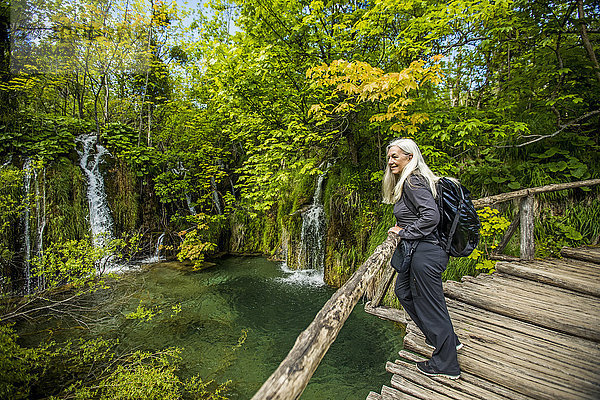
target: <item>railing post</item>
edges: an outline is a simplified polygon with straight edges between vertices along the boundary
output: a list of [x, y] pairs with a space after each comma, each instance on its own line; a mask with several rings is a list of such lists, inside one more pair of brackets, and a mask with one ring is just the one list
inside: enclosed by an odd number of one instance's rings
[[521, 199], [520, 206], [520, 258], [524, 260], [533, 260], [535, 253], [534, 222], [534, 196], [530, 194]]

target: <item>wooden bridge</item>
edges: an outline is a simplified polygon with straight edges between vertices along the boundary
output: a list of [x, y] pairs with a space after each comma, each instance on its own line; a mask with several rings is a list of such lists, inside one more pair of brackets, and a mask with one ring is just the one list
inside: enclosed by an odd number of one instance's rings
[[430, 356], [432, 349], [427, 346], [421, 333], [402, 311], [379, 305], [395, 275], [389, 264], [390, 257], [399, 240], [398, 236], [391, 234], [322, 308], [308, 328], [301, 333], [288, 355], [252, 399], [298, 399], [355, 305], [367, 291], [371, 294], [365, 310], [379, 317], [406, 324], [406, 335], [399, 359], [386, 365], [386, 370], [392, 374], [391, 384], [369, 394], [366, 400], [389, 399], [485, 399], [600, 399], [600, 248], [562, 249], [562, 259], [546, 260], [533, 260], [534, 194], [600, 184], [600, 179], [567, 184], [552, 185], [504, 194], [474, 201], [476, 207], [516, 199], [520, 200], [519, 215], [508, 229], [498, 248], [500, 253], [520, 224], [521, 240], [520, 258], [513, 258], [496, 254], [496, 258], [507, 260], [496, 264], [497, 272], [491, 275], [482, 274], [475, 278], [466, 276], [460, 282], [448, 281], [443, 285], [449, 310], [456, 332], [464, 346], [457, 356], [463, 372], [460, 379], [455, 381], [439, 377], [430, 378], [417, 371], [414, 363]]

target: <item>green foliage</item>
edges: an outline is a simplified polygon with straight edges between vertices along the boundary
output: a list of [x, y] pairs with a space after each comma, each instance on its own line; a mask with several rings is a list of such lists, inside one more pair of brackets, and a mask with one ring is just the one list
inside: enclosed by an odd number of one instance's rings
[[74, 139], [76, 135], [89, 131], [92, 127], [88, 122], [75, 118], [57, 115], [52, 115], [21, 113], [15, 119], [5, 126], [0, 126], [0, 154], [22, 154], [49, 162], [53, 161], [62, 156], [67, 155], [75, 146]]
[[188, 218], [195, 223], [195, 227], [188, 231], [184, 232], [183, 242], [180, 246], [177, 256], [178, 260], [181, 262], [188, 260], [192, 262], [194, 269], [198, 270], [203, 268], [205, 255], [215, 250], [217, 245], [206, 240], [206, 234], [210, 229], [210, 217], [204, 214], [197, 214]]
[[534, 231], [536, 242], [536, 256], [540, 257], [559, 256], [561, 248], [565, 246], [576, 247], [583, 245], [596, 244], [600, 241], [600, 230], [595, 222], [600, 216], [600, 202], [596, 199], [586, 204], [577, 204], [566, 207], [564, 213], [552, 213], [548, 208], [536, 219], [536, 223]]
[[[4, 167], [0, 169], [0, 264], [3, 270], [8, 267], [15, 253], [15, 250], [11, 243], [13, 235], [11, 228], [17, 221], [26, 204], [21, 193], [23, 178], [23, 172], [17, 169]], [[6, 276], [7, 272], [3, 271]]]
[[475, 268], [490, 273], [494, 272], [496, 262], [490, 259], [491, 253], [498, 245], [502, 237], [503, 232], [507, 229], [511, 222], [499, 214], [499, 210], [485, 207], [477, 211], [481, 223], [480, 236], [480, 244], [468, 258], [476, 261]]
[[104, 273], [108, 263], [116, 260], [116, 256], [128, 243], [122, 239], [104, 240], [103, 246], [95, 246], [89, 238], [79, 240], [70, 240], [51, 244], [45, 250], [43, 255], [32, 260], [34, 275], [44, 280], [45, 284], [44, 290], [55, 289], [61, 286], [68, 285], [79, 291], [96, 290], [105, 287], [105, 281], [95, 279]]
[[19, 399], [27, 397], [29, 386], [37, 380], [38, 376], [31, 372], [36, 359], [36, 351], [24, 348], [17, 344], [18, 337], [12, 328], [7, 325], [0, 325], [0, 397], [7, 399]]
[[89, 223], [87, 219], [89, 214], [86, 187], [86, 180], [80, 168], [66, 158], [62, 157], [46, 168], [45, 179], [42, 183], [46, 194], [46, 218], [47, 224], [44, 237], [46, 242], [59, 242], [63, 240], [81, 240], [89, 231]]
[[11, 326], [0, 325], [0, 394], [2, 398], [21, 399], [44, 397], [54, 399], [121, 399], [126, 400], [149, 399], [188, 399], [225, 400], [229, 383], [217, 384], [213, 381], [204, 381], [198, 375], [184, 380], [178, 376], [181, 349], [169, 348], [154, 353], [139, 351], [120, 355], [116, 350], [119, 341], [111, 341], [100, 338], [90, 339], [81, 339], [59, 343], [51, 341], [29, 349], [18, 345], [18, 338]]

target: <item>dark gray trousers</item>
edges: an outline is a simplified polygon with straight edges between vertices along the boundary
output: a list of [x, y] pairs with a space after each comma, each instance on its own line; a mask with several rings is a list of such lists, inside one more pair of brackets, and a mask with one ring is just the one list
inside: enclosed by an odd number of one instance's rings
[[448, 256], [440, 246], [429, 242], [419, 242], [414, 252], [410, 268], [404, 273], [399, 273], [395, 285], [395, 293], [405, 310], [435, 349], [429, 363], [436, 371], [451, 374], [460, 374], [460, 369], [457, 359], [456, 346], [459, 342], [454, 332], [452, 324], [447, 308], [443, 292], [441, 274], [446, 268], [448, 261]]

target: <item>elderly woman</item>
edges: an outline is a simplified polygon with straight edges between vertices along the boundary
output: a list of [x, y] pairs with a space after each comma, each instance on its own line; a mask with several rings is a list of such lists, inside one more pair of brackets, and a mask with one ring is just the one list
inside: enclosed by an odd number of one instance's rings
[[416, 143], [410, 139], [395, 139], [387, 148], [387, 167], [383, 182], [383, 199], [385, 203], [394, 204], [394, 214], [398, 224], [389, 230], [413, 246], [412, 259], [408, 268], [398, 272], [395, 288], [395, 292], [404, 309], [425, 336], [427, 344], [435, 348], [430, 360], [417, 363], [416, 367], [421, 372], [430, 376], [444, 376], [454, 379], [460, 378], [460, 369], [457, 359], [457, 352], [462, 346], [454, 332], [443, 294], [441, 275], [447, 266], [449, 256], [440, 245], [436, 229], [440, 218], [439, 211], [435, 201], [437, 195], [435, 184], [440, 178], [433, 174], [426, 164]]

